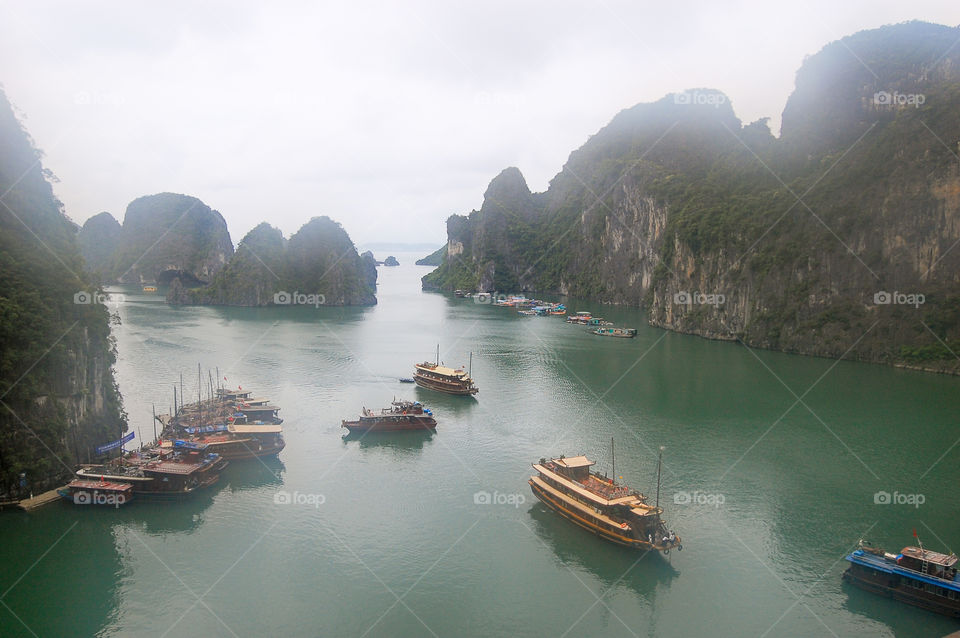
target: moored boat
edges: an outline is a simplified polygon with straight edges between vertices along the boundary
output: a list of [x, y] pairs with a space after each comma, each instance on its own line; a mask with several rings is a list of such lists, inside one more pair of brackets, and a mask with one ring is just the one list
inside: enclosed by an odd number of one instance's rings
[[844, 580], [856, 586], [924, 609], [960, 619], [960, 581], [957, 568], [958, 557], [953, 552], [949, 555], [925, 549], [920, 542], [919, 547], [909, 546], [903, 548], [899, 554], [892, 554], [866, 544], [861, 539], [858, 549], [845, 557], [851, 564], [842, 576]]
[[592, 330], [593, 334], [604, 336], [624, 338], [632, 338], [636, 336], [638, 330], [631, 328], [599, 327], [594, 330]]
[[681, 539], [672, 530], [668, 530], [661, 517], [662, 511], [658, 503], [650, 505], [644, 495], [590, 470], [594, 463], [585, 456], [561, 457], [553, 459], [543, 459], [532, 465], [536, 472], [528, 481], [534, 494], [540, 501], [572, 522], [606, 540], [641, 550], [654, 550], [668, 553], [672, 549], [682, 550]]
[[205, 445], [180, 441], [171, 448], [158, 447], [146, 449], [137, 454], [121, 459], [118, 463], [84, 466], [75, 473], [80, 479], [129, 483], [133, 486], [132, 493], [138, 498], [166, 500], [177, 500], [188, 496], [197, 490], [211, 486], [219, 480], [220, 472], [227, 466], [227, 461], [215, 453], [208, 452]]
[[360, 418], [354, 421], [343, 420], [341, 426], [353, 432], [396, 431], [419, 430], [432, 430], [436, 428], [437, 423], [430, 410], [424, 407], [420, 402], [402, 401], [393, 401], [390, 408], [384, 408], [378, 413], [364, 407]]

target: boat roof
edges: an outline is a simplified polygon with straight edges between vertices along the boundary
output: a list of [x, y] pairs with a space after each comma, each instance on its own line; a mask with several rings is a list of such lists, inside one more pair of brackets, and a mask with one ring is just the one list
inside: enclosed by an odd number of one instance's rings
[[918, 560], [924, 561], [947, 567], [952, 567], [957, 563], [958, 557], [953, 554], [949, 555], [928, 550], [924, 550], [918, 547], [908, 546], [901, 551], [902, 555]]
[[94, 489], [106, 491], [124, 491], [132, 489], [132, 484], [128, 483], [114, 482], [87, 481], [78, 479], [70, 482], [67, 486], [68, 488], [85, 489]]
[[466, 376], [466, 371], [462, 369], [456, 369], [440, 365], [437, 365], [427, 362], [414, 365], [418, 369], [422, 369], [437, 374], [446, 376], [457, 377]]
[[539, 464], [534, 464], [533, 468], [542, 473], [547, 474], [559, 481], [562, 481], [568, 488], [589, 499], [599, 504], [605, 505], [624, 504], [640, 504], [641, 502], [637, 496], [631, 494], [613, 499], [608, 499], [591, 491], [562, 475], [558, 474], [547, 468]]
[[269, 411], [276, 411], [282, 408], [271, 405], [248, 405], [246, 406], [242, 405], [238, 407], [238, 411], [244, 413], [248, 412]]
[[278, 425], [255, 425], [231, 424], [227, 427], [230, 432], [243, 434], [270, 433], [282, 433], [282, 426]]
[[590, 461], [584, 454], [579, 456], [571, 457], [563, 457], [552, 460], [559, 465], [569, 468], [573, 468], [588, 467], [594, 465], [595, 461]]

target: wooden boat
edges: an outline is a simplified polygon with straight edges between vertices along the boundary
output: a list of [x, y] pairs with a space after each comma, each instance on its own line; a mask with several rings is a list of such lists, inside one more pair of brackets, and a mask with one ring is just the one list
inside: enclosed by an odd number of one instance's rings
[[[199, 431], [185, 441], [205, 445], [208, 451], [218, 454], [227, 461], [244, 460], [274, 456], [278, 455], [285, 447], [285, 442], [282, 435], [282, 426], [274, 424], [244, 424], [228, 423], [225, 431], [219, 431], [218, 427], [213, 433]], [[168, 445], [175, 446], [177, 441], [173, 441]]]
[[592, 333], [597, 335], [604, 336], [626, 338], [632, 338], [636, 336], [638, 330], [631, 328], [621, 328], [599, 327], [592, 331]]
[[342, 421], [341, 427], [347, 428], [351, 432], [399, 431], [418, 430], [433, 430], [438, 425], [431, 411], [418, 402], [402, 401], [393, 401], [391, 407], [382, 409], [378, 414], [364, 407], [361, 415], [357, 421]]
[[587, 324], [593, 315], [589, 312], [585, 311], [579, 311], [574, 315], [568, 316], [565, 322], [570, 323]]
[[416, 384], [421, 387], [449, 394], [460, 395], [474, 395], [479, 391], [471, 377], [472, 367], [472, 351], [470, 355], [470, 371], [466, 371], [462, 368], [455, 369], [439, 365], [439, 346], [437, 347], [437, 363], [424, 362], [416, 365], [413, 378]]
[[228, 462], [217, 454], [208, 452], [205, 445], [181, 441], [181, 445], [166, 449], [162, 447], [150, 448], [121, 459], [119, 463], [85, 466], [76, 472], [79, 479], [124, 482], [132, 484], [134, 495], [138, 498], [146, 498], [154, 500], [178, 500], [188, 496], [197, 490], [211, 486], [219, 480], [220, 473]]
[[924, 549], [922, 545], [904, 547], [899, 554], [892, 554], [866, 544], [861, 539], [858, 549], [845, 557], [851, 564], [842, 576], [844, 580], [856, 586], [924, 609], [960, 619], [960, 581], [957, 568], [958, 557], [953, 552], [949, 555]]
[[661, 518], [662, 510], [659, 506], [659, 463], [658, 471], [657, 503], [651, 506], [644, 495], [590, 470], [595, 463], [584, 456], [566, 458], [562, 456], [555, 459], [543, 459], [532, 465], [536, 472], [528, 481], [534, 494], [540, 501], [572, 522], [606, 540], [637, 549], [663, 551], [666, 555], [672, 549], [682, 550], [681, 539], [672, 530], [668, 530]]
[[98, 481], [76, 479], [57, 491], [60, 496], [78, 505], [106, 505], [118, 507], [133, 500], [133, 485], [128, 482], [122, 482], [106, 481], [103, 477]]

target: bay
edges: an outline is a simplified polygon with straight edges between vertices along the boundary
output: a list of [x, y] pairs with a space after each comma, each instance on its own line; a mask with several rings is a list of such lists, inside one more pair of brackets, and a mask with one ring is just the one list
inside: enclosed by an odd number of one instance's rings
[[[419, 278], [431, 269], [412, 265], [417, 255], [398, 254], [401, 267], [381, 267], [377, 307], [171, 308], [158, 295], [120, 287], [117, 378], [137, 441], [152, 438], [151, 409], [167, 413], [182, 372], [188, 401], [198, 393], [197, 368], [212, 370], [282, 407], [287, 447], [276, 461], [233, 462], [214, 489], [182, 504], [133, 503], [115, 511], [56, 504], [32, 513], [0, 515], [0, 635], [341, 636], [532, 636], [536, 635], [675, 636], [943, 635], [957, 629], [956, 622], [842, 584], [843, 557], [863, 537], [893, 550], [912, 543], [914, 528], [929, 548], [949, 551], [960, 539], [956, 494], [960, 379], [870, 365], [760, 351], [647, 327], [640, 310], [568, 299], [570, 310], [590, 310], [638, 331], [636, 339], [603, 339], [556, 317], [521, 317], [513, 311], [420, 290]], [[610, 471], [610, 439], [616, 441], [616, 475], [655, 499], [658, 449], [664, 446], [661, 498], [668, 524], [683, 538], [684, 550], [666, 555], [640, 554], [600, 541], [547, 510], [528, 492], [529, 465], [542, 457], [585, 453]], [[385, 435], [344, 441], [340, 421], [395, 398], [419, 399], [434, 411], [440, 424], [434, 435]], [[437, 344], [446, 365], [471, 365], [480, 392], [475, 399], [440, 395], [401, 383], [416, 362], [434, 358]], [[923, 504], [876, 503], [878, 492]]]

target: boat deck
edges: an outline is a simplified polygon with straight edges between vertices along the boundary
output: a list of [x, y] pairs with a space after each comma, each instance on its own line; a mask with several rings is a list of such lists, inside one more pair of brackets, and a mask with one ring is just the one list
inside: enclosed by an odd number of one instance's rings
[[883, 557], [858, 549], [845, 558], [852, 563], [857, 564], [885, 573], [893, 574], [935, 585], [960, 592], [960, 573], [952, 579], [946, 579], [904, 568], [893, 562], [887, 560]]

